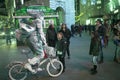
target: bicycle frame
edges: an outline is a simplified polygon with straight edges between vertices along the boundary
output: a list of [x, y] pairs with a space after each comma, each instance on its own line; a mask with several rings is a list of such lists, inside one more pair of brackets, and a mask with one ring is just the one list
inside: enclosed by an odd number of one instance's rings
[[44, 63], [48, 61], [49, 64], [49, 61], [51, 65], [55, 68], [52, 62], [53, 61], [58, 59], [56, 58], [49, 57], [47, 58], [46, 58], [41, 61], [40, 62], [38, 65], [39, 67], [44, 64]]

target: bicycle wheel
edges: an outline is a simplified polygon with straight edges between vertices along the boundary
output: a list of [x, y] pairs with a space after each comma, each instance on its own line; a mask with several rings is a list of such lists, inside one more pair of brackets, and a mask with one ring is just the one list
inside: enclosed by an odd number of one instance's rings
[[24, 67], [23, 64], [16, 64], [12, 66], [9, 70], [9, 76], [11, 80], [24, 80], [27, 76], [27, 71]]
[[61, 75], [61, 74], [63, 70], [63, 65], [59, 60], [55, 59], [52, 60], [52, 61], [47, 64], [47, 70], [48, 74], [52, 77], [57, 77], [57, 76]]

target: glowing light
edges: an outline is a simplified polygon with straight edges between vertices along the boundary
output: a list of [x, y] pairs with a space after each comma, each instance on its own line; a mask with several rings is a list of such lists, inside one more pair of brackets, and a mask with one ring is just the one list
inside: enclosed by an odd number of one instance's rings
[[114, 11], [114, 14], [118, 13], [120, 11], [118, 9]]
[[5, 32], [2, 32], [1, 35], [5, 35]]
[[120, 0], [118, 0], [119, 6], [120, 4]]
[[86, 20], [86, 25], [89, 25], [90, 24], [90, 20], [88, 20], [90, 19]]
[[11, 35], [15, 33], [11, 32], [10, 32]]

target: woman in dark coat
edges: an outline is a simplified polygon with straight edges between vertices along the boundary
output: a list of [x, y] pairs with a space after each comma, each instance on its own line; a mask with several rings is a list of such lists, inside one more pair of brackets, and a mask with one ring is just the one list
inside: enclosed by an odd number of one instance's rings
[[100, 38], [99, 37], [98, 32], [92, 32], [91, 37], [90, 49], [89, 54], [93, 56], [93, 60], [92, 58], [93, 64], [93, 68], [91, 70], [91, 74], [96, 74], [97, 72], [98, 58], [99, 53], [100, 49], [100, 44], [101, 46], [100, 42]]
[[54, 27], [53, 24], [50, 24], [48, 30], [47, 28], [46, 39], [48, 46], [55, 47], [57, 39], [57, 35]]
[[70, 52], [69, 48], [70, 44], [71, 32], [67, 27], [66, 24], [63, 23], [61, 26], [61, 30], [58, 32], [62, 32], [64, 36], [67, 40], [67, 47], [66, 52], [67, 50], [68, 59], [70, 59]]

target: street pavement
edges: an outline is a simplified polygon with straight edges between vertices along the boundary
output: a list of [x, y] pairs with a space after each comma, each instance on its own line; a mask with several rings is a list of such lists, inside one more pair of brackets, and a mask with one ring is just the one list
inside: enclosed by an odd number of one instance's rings
[[[89, 51], [90, 37], [87, 33], [83, 33], [82, 37], [76, 36], [71, 38], [71, 42], [70, 47], [71, 58], [69, 59], [67, 59], [67, 54], [66, 57], [66, 69], [64, 73], [58, 77], [57, 78], [53, 78], [48, 75], [46, 71], [38, 72], [39, 73], [32, 75], [33, 74], [29, 74], [27, 79], [25, 80], [120, 80], [120, 64], [113, 62], [113, 58], [115, 49], [114, 43], [113, 45], [112, 40], [110, 40], [109, 45], [109, 46], [103, 49], [104, 55], [104, 63], [98, 65], [98, 73], [95, 75], [91, 75], [90, 73], [90, 69], [92, 66], [92, 56], [89, 55]], [[27, 60], [27, 59], [24, 54], [22, 54], [20, 53], [20, 49], [27, 48], [22, 46], [20, 47], [18, 49], [14, 40], [12, 43], [12, 45], [8, 45], [4, 44], [0, 45], [0, 80], [10, 80], [8, 74], [8, 68], [6, 67], [10, 62], [20, 60], [18, 61], [23, 61]], [[32, 54], [29, 55], [32, 56]]]

